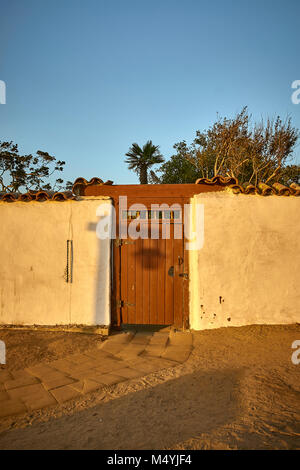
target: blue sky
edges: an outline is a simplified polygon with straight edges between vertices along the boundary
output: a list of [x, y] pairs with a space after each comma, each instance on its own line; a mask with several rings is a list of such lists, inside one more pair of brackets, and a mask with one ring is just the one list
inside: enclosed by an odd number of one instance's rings
[[[300, 0], [180, 0], [119, 0], [0, 0], [0, 80], [6, 81], [7, 91], [6, 105], [0, 105], [0, 140], [12, 140], [18, 144], [22, 153], [32, 153], [39, 149], [47, 152], [66, 162], [64, 179], [73, 180], [79, 176], [89, 177], [96, 176], [122, 184], [138, 182], [136, 175], [128, 170], [123, 157], [133, 142], [143, 144], [150, 138], [159, 147], [166, 158], [171, 157], [173, 144], [184, 139], [191, 142], [197, 129], [203, 130], [214, 122], [217, 114], [231, 116], [247, 104], [254, 118], [290, 114], [294, 125], [300, 128], [300, 106], [291, 103], [292, 82], [300, 78], [299, 46], [300, 42]], [[299, 163], [299, 147], [295, 153]]]

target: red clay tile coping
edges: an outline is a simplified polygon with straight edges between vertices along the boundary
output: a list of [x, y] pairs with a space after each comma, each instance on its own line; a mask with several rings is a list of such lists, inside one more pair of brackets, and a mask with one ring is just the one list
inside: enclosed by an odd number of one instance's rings
[[246, 183], [240, 185], [237, 179], [232, 177], [224, 177], [220, 175], [214, 177], [210, 179], [204, 178], [197, 179], [195, 183], [197, 184], [214, 185], [222, 185], [229, 188], [236, 194], [242, 193], [245, 194], [257, 194], [265, 196], [271, 195], [286, 196], [300, 196], [300, 185], [293, 183], [288, 187], [280, 183], [275, 183], [271, 186], [264, 183], [260, 183], [256, 186], [252, 184]]
[[38, 202], [49, 201], [60, 201], [75, 200], [76, 198], [71, 191], [60, 192], [42, 191], [30, 191], [24, 194], [14, 193], [0, 193], [0, 201], [9, 202], [15, 202], [19, 201], [23, 202], [40, 201]]
[[285, 196], [300, 196], [300, 184], [292, 183], [289, 187], [277, 182], [272, 184], [272, 186], [268, 185], [264, 183], [260, 183], [256, 186], [252, 184], [245, 183], [241, 186], [236, 178], [219, 176], [216, 176], [211, 179], [203, 178], [196, 180], [195, 184], [216, 185], [222, 185], [229, 188], [236, 194], [242, 193], [243, 194], [258, 194], [264, 196], [272, 195]]
[[[246, 195], [256, 194], [264, 196], [274, 195], [281, 196], [300, 196], [300, 184], [292, 183], [289, 187], [279, 183], [275, 183], [270, 186], [264, 183], [260, 183], [256, 186], [248, 183], [240, 184], [236, 178], [230, 177], [224, 177], [220, 175], [210, 179], [206, 178], [201, 178], [196, 180], [195, 184], [199, 185], [222, 186], [230, 188], [234, 194], [248, 194]], [[62, 201], [76, 200], [76, 196], [84, 196], [84, 191], [87, 186], [109, 185], [113, 185], [113, 182], [109, 180], [105, 182], [98, 177], [94, 177], [89, 181], [82, 177], [75, 180], [71, 191], [58, 192], [50, 191], [33, 191], [31, 190], [24, 194], [14, 193], [0, 193], [0, 201], [9, 202], [13, 202], [20, 201], [24, 202], [37, 201], [41, 202], [46, 201]]]
[[[266, 196], [270, 195], [287, 196], [300, 196], [300, 185], [293, 183], [288, 187], [279, 183], [275, 183], [271, 186], [264, 183], [260, 183], [256, 186], [252, 184], [246, 183], [240, 185], [237, 179], [233, 177], [224, 177], [220, 175], [210, 179], [206, 178], [201, 178], [196, 180], [195, 184], [200, 185], [221, 186], [228, 187], [236, 194], [242, 193], [243, 194], [256, 194]], [[94, 177], [89, 182], [83, 178], [77, 178], [74, 183], [72, 190], [74, 194], [84, 196], [85, 192], [84, 191], [87, 186], [96, 185], [113, 185], [112, 181], [103, 182], [100, 178]]]

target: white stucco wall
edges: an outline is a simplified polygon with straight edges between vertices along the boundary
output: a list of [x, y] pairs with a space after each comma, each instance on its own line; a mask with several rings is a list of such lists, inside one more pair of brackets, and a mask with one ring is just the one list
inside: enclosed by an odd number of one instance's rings
[[235, 195], [228, 191], [220, 193], [206, 193], [195, 196], [192, 200], [193, 207], [197, 203], [204, 203], [204, 244], [201, 250], [189, 252], [190, 266], [190, 327], [196, 330], [230, 326], [238, 326], [250, 324], [284, 324], [300, 322], [300, 292], [299, 283], [300, 261], [300, 198], [292, 197]]
[[[96, 210], [100, 204], [112, 204], [105, 198], [90, 198], [78, 201], [56, 202], [52, 201], [44, 202], [14, 203], [0, 202], [0, 218], [1, 222], [0, 239], [0, 324], [29, 325], [81, 324], [88, 325], [110, 325], [110, 240], [99, 240], [96, 236], [96, 225], [100, 218], [96, 216]], [[73, 283], [67, 283], [64, 277], [67, 259], [67, 239], [73, 240]]]

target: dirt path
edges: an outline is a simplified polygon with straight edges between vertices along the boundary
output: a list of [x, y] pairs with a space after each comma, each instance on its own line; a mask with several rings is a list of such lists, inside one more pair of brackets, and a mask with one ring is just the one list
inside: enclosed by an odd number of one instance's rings
[[188, 361], [174, 368], [158, 372], [109, 388], [104, 392], [91, 394], [84, 399], [34, 413], [24, 417], [3, 421], [0, 437], [0, 449], [164, 449], [291, 449], [300, 448], [300, 366], [291, 364], [292, 341], [300, 338], [300, 325], [287, 326], [254, 326], [239, 328], [226, 328], [194, 333], [194, 349]]

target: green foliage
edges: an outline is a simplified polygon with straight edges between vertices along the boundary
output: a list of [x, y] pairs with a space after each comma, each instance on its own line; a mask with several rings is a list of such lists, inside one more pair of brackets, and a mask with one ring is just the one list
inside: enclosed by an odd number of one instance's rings
[[163, 162], [164, 160], [163, 156], [159, 153], [159, 146], [154, 146], [151, 140], [150, 140], [141, 148], [137, 143], [133, 143], [126, 155], [129, 158], [125, 159], [129, 169], [134, 171], [139, 175], [140, 184], [148, 184], [148, 171], [153, 165], [158, 164]]
[[289, 185], [293, 183], [300, 184], [300, 165], [289, 165], [285, 167], [282, 170], [280, 177], [280, 181], [281, 183], [289, 186]]
[[293, 154], [300, 132], [292, 126], [290, 117], [284, 121], [279, 117], [253, 124], [246, 107], [233, 118], [219, 118], [209, 129], [202, 132], [198, 131], [194, 140], [190, 146], [184, 140], [174, 145], [176, 152], [171, 159], [159, 168], [158, 172], [163, 174], [159, 177], [161, 183], [170, 182], [174, 183], [193, 182], [199, 177], [208, 178], [218, 175], [228, 176], [237, 178], [240, 183], [249, 182], [255, 185], [259, 182], [271, 183], [277, 181], [282, 182], [299, 181], [299, 165], [289, 165], [293, 158]]
[[[157, 182], [164, 184], [189, 183], [194, 183], [197, 178], [199, 174], [195, 166], [180, 154], [176, 154], [171, 157], [170, 160], [161, 165], [157, 173], [162, 173], [162, 175]], [[153, 182], [155, 182], [155, 178], [154, 175], [151, 175]]]
[[[0, 142], [0, 191], [5, 192], [15, 192], [33, 190], [54, 190], [58, 191], [64, 189], [63, 185], [64, 181], [58, 177], [52, 185], [50, 179], [53, 174], [57, 172], [62, 172], [64, 168], [65, 162], [59, 160], [45, 152], [38, 150], [35, 155], [19, 155], [18, 146], [12, 142]], [[67, 188], [70, 188], [71, 182], [67, 182]]]

